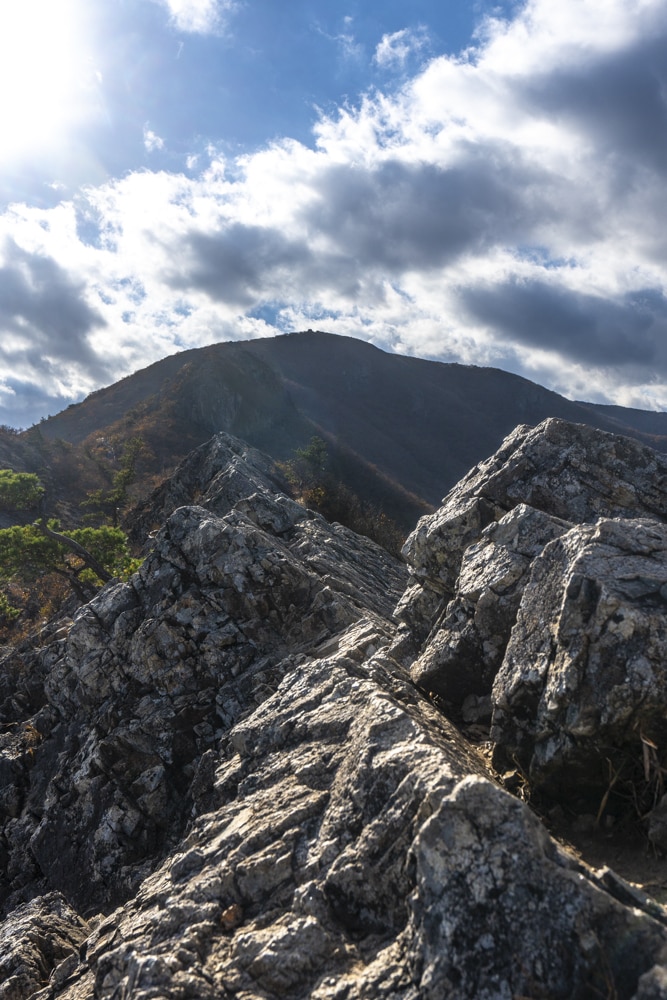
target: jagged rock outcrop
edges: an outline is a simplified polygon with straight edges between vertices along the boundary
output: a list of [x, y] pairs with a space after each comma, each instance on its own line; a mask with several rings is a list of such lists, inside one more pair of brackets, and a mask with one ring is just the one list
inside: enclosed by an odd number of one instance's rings
[[0, 885], [0, 899], [12, 904], [34, 890], [33, 881], [61, 891], [81, 909], [109, 907], [127, 896], [149, 869], [156, 854], [173, 844], [182, 831], [196, 762], [246, 710], [266, 699], [299, 657], [335, 643], [335, 636], [363, 616], [369, 622], [386, 620], [405, 583], [402, 566], [377, 546], [341, 527], [333, 527], [285, 497], [254, 493], [223, 519], [200, 507], [181, 507], [168, 520], [147, 560], [130, 583], [109, 586], [77, 613], [63, 635], [38, 654], [30, 666], [32, 682], [39, 676], [46, 702], [17, 735], [20, 744], [3, 763], [7, 779], [3, 793], [9, 818], [4, 827], [5, 866]]
[[[520, 766], [533, 791], [572, 801], [573, 794], [597, 812], [603, 794], [620, 777], [640, 788], [637, 803], [649, 812], [661, 787], [667, 749], [665, 656], [667, 467], [664, 457], [630, 440], [551, 419], [533, 429], [518, 428], [491, 459], [470, 473], [445, 499], [437, 513], [422, 520], [404, 547], [414, 581], [399, 606], [400, 617], [411, 627], [414, 648], [420, 647], [409, 671], [417, 684], [438, 696], [460, 718], [493, 717], [491, 732], [495, 763], [501, 770]], [[418, 611], [429, 601], [434, 609], [428, 634]], [[654, 841], [664, 843], [657, 817], [653, 823]]]
[[[662, 639], [645, 608], [660, 597], [658, 560], [662, 526], [645, 515], [660, 508], [659, 491], [637, 482], [627, 520], [574, 526], [576, 503], [594, 520], [601, 497], [573, 498], [571, 507], [536, 503], [530, 468], [546, 490], [591, 480], [590, 449], [630, 477], [653, 460], [645, 449], [551, 423], [531, 432], [524, 429], [458, 492], [407, 544], [414, 579], [409, 585], [405, 567], [371, 542], [302, 508], [278, 492], [263, 459], [226, 436], [213, 441], [158, 497], [154, 515], [168, 514], [140, 571], [127, 583], [111, 583], [71, 618], [46, 628], [43, 645], [9, 652], [0, 663], [0, 891], [4, 920], [0, 930], [8, 975], [1, 1000], [117, 1000], [310, 997], [323, 1000], [550, 997], [667, 998], [667, 911], [608, 870], [592, 871], [553, 841], [525, 803], [504, 791], [484, 757], [415, 685], [408, 672], [415, 658], [427, 687], [443, 667], [452, 702], [461, 701], [467, 689], [495, 699], [494, 734], [502, 728], [527, 761], [540, 744], [544, 715], [525, 713], [526, 701], [551, 708], [552, 664], [516, 714], [511, 697], [534, 678], [520, 654], [520, 635], [539, 652], [545, 631], [529, 625], [531, 605], [547, 619], [564, 592], [584, 621], [573, 580], [584, 579], [579, 557], [607, 566], [607, 606], [622, 592], [622, 543], [641, 527], [644, 549], [633, 554], [622, 619], [601, 618], [596, 634], [604, 646], [607, 630], [657, 649]], [[592, 640], [570, 638], [572, 676], [586, 671]], [[470, 636], [463, 681], [447, 659]], [[563, 458], [556, 480], [552, 458], [569, 439], [578, 480]], [[570, 748], [567, 708], [547, 719]], [[648, 704], [638, 664], [637, 712]], [[602, 513], [619, 517], [620, 491]], [[502, 470], [514, 455], [522, 480]], [[552, 630], [554, 641], [566, 672], [564, 644]], [[198, 503], [169, 512], [170, 503], [196, 499]], [[551, 464], [540, 468], [541, 447]]]
[[571, 523], [589, 523], [600, 517], [653, 517], [664, 521], [667, 517], [667, 457], [630, 439], [556, 419], [548, 419], [535, 428], [518, 426], [490, 459], [476, 467], [453, 488], [435, 513], [422, 518], [406, 544], [405, 553], [412, 575], [426, 587], [441, 595], [453, 596], [463, 554], [468, 546], [479, 539], [484, 528], [521, 503]]
[[642, 767], [643, 747], [664, 752], [667, 743], [667, 525], [646, 519], [601, 519], [594, 525], [577, 526], [552, 543], [536, 558], [503, 661], [493, 686], [494, 717], [491, 734], [500, 760], [520, 762], [535, 789], [544, 788], [554, 795], [574, 786], [581, 793], [591, 786], [595, 792], [616, 772]]
[[54, 892], [34, 899], [12, 911], [11, 920], [0, 926], [0, 1000], [22, 1000], [39, 991], [50, 979], [55, 968], [60, 966], [60, 975], [54, 978], [54, 985], [67, 969], [77, 964], [78, 950], [93, 928], [78, 915], [59, 893]]
[[227, 514], [237, 502], [257, 493], [284, 493], [286, 485], [275, 463], [260, 451], [224, 432], [220, 432], [209, 442], [192, 451], [179, 467], [178, 474], [169, 478], [146, 499], [142, 501], [133, 509], [127, 533], [136, 541], [143, 543], [151, 532], [159, 528], [173, 511], [182, 506], [199, 504], [221, 516]]

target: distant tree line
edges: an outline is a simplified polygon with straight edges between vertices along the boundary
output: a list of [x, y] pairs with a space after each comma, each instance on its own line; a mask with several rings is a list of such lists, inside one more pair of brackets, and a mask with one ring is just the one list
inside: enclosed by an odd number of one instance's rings
[[404, 534], [399, 525], [376, 505], [361, 497], [340, 480], [336, 473], [332, 457], [325, 441], [320, 436], [313, 436], [307, 446], [296, 450], [292, 459], [279, 464], [291, 488], [293, 497], [324, 516], [329, 521], [336, 521], [371, 539], [394, 555], [399, 556], [404, 540]]
[[0, 530], [0, 636], [23, 621], [27, 628], [37, 617], [50, 616], [70, 592], [81, 602], [90, 599], [98, 588], [116, 576], [127, 577], [139, 564], [130, 551], [127, 535], [118, 525], [119, 513], [128, 501], [128, 490], [136, 475], [136, 462], [142, 448], [142, 441], [135, 437], [126, 444], [117, 469], [112, 475], [109, 490], [91, 490], [82, 505], [88, 510], [85, 519], [92, 523], [83, 526], [63, 527], [57, 518], [46, 517], [43, 512], [46, 491], [36, 474], [0, 469], [0, 511], [11, 515], [34, 512], [34, 520], [28, 524], [15, 524]]

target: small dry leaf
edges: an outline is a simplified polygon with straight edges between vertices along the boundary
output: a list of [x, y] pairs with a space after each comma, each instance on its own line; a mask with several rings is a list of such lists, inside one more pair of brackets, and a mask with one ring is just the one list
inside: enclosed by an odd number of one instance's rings
[[243, 912], [242, 908], [238, 903], [234, 903], [225, 909], [222, 913], [220, 919], [222, 926], [225, 931], [231, 931], [240, 925], [243, 920]]
[[43, 739], [43, 734], [34, 726], [30, 723], [24, 723], [23, 730], [24, 740], [30, 747], [38, 745]]

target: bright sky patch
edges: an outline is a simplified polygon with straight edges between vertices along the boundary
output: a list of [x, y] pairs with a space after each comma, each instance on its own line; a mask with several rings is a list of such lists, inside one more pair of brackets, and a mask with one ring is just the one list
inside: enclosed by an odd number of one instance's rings
[[667, 0], [504, 0], [329, 1], [223, 0], [6, 0], [0, 17], [0, 423], [25, 426], [83, 394], [183, 347], [312, 327], [360, 337], [399, 353], [503, 367], [574, 397], [667, 409], [667, 239], [663, 222], [667, 158]]
[[80, 12], [76, 0], [4, 0], [0, 8], [0, 162], [46, 145], [58, 135], [76, 114], [77, 92], [85, 82], [82, 78], [81, 41], [78, 24]]

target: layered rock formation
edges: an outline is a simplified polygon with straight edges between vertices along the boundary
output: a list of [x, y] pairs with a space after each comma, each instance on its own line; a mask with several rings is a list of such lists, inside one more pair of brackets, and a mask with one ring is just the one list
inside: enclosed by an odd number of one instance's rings
[[626, 440], [551, 420], [534, 430], [520, 428], [494, 457], [455, 488], [435, 515], [422, 520], [406, 545], [408, 569], [371, 542], [300, 507], [283, 495], [270, 462], [223, 434], [190, 459], [136, 521], [140, 531], [165, 517], [140, 571], [127, 583], [112, 583], [71, 618], [49, 625], [39, 643], [7, 652], [0, 664], [0, 901], [0, 1000], [110, 998], [356, 998], [667, 997], [667, 911], [608, 870], [593, 871], [553, 841], [526, 803], [506, 792], [485, 758], [454, 725], [464, 711], [491, 712], [497, 763], [514, 758], [535, 787], [558, 796], [564, 768], [595, 794], [599, 787], [582, 761], [604, 751], [612, 763], [638, 749], [657, 791], [661, 749], [662, 643], [664, 474], [667, 460]]
[[415, 581], [400, 603], [399, 614], [409, 625], [416, 655], [409, 670], [418, 686], [436, 693], [456, 716], [492, 714], [491, 737], [499, 769], [518, 765], [534, 790], [558, 798], [573, 791], [598, 803], [611, 782], [620, 776], [642, 786], [642, 808], [651, 809], [662, 792], [662, 768], [667, 761], [665, 637], [667, 601], [667, 462], [663, 456], [628, 439], [551, 419], [534, 429], [518, 427], [494, 456], [458, 484], [434, 515], [422, 519], [404, 549]]

